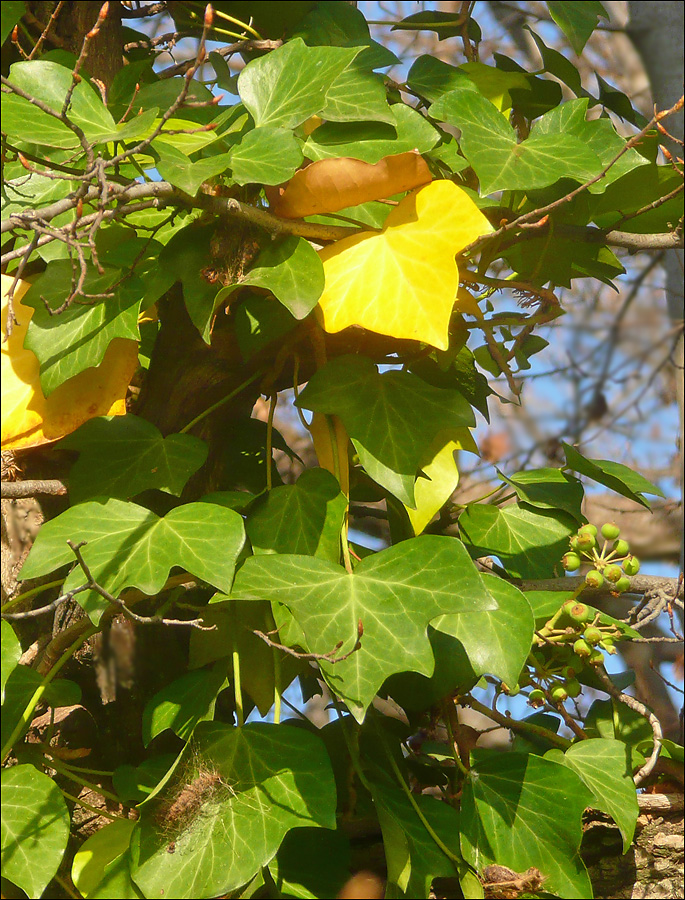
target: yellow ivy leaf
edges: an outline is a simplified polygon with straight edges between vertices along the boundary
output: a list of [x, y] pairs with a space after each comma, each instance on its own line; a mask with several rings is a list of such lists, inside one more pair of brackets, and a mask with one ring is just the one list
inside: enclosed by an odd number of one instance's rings
[[354, 325], [399, 339], [414, 339], [444, 350], [448, 348], [448, 328], [460, 278], [454, 256], [480, 235], [492, 232], [492, 227], [465, 191], [448, 180], [433, 182], [411, 193], [392, 211], [381, 233], [365, 233], [346, 238], [318, 251], [324, 265], [325, 287], [318, 305], [326, 332], [337, 332]]
[[493, 103], [499, 110], [508, 115], [512, 105], [510, 90], [515, 89], [531, 90], [531, 86], [524, 74], [517, 72], [509, 72], [478, 62], [469, 62], [458, 66], [460, 70], [466, 73], [470, 80], [476, 84], [480, 93]]
[[[24, 349], [23, 342], [34, 310], [21, 304], [21, 298], [30, 286], [29, 282], [19, 281], [14, 297], [14, 311], [19, 324], [15, 324], [9, 339], [2, 343], [1, 358], [2, 392], [2, 449], [23, 449], [58, 440], [73, 431], [90, 418], [103, 415], [125, 415], [126, 390], [138, 363], [138, 345], [136, 341], [117, 338], [111, 342], [100, 365], [82, 372], [62, 384], [46, 399], [40, 387], [38, 358], [31, 351]], [[2, 334], [6, 335], [8, 314], [6, 298], [14, 278], [2, 274]]]
[[[315, 412], [309, 427], [320, 467], [326, 469], [338, 479], [342, 492], [349, 497], [349, 461], [348, 454], [349, 438], [342, 422], [337, 416], [328, 416]], [[333, 435], [335, 439], [335, 451], [333, 445]]]
[[432, 444], [425, 462], [421, 467], [424, 477], [420, 477], [416, 480], [414, 492], [416, 508], [405, 507], [415, 535], [420, 534], [455, 490], [459, 482], [459, 470], [453, 453], [458, 450], [466, 450], [478, 454], [477, 447], [469, 429], [465, 427], [459, 429], [439, 433]]

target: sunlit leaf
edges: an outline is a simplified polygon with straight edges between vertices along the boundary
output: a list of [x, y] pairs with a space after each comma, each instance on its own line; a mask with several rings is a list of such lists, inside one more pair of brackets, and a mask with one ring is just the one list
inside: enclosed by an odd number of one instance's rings
[[547, 4], [551, 16], [568, 38], [574, 50], [577, 54], [581, 53], [588, 39], [597, 26], [600, 16], [608, 20], [609, 16], [603, 6], [598, 0], [585, 0], [581, 3], [576, 0], [550, 0]]
[[21, 644], [12, 627], [8, 621], [3, 620], [0, 624], [1, 632], [1, 672], [0, 683], [2, 695], [2, 701], [4, 704], [5, 692], [5, 686], [9, 677], [18, 664], [22, 654]]
[[233, 180], [239, 184], [256, 183], [268, 185], [278, 184], [291, 178], [303, 159], [302, 146], [289, 129], [270, 126], [263, 126], [248, 131], [232, 149], [229, 155]]
[[623, 464], [609, 460], [587, 458], [572, 446], [562, 442], [568, 467], [598, 483], [603, 485], [649, 509], [650, 505], [644, 494], [649, 494], [664, 497], [662, 490], [644, 477]]
[[496, 608], [496, 601], [458, 540], [450, 537], [432, 535], [415, 538], [365, 558], [350, 575], [341, 567], [317, 558], [279, 554], [250, 557], [237, 574], [233, 594], [238, 598], [268, 599], [287, 606], [303, 630], [310, 651], [323, 654], [331, 653], [341, 640], [340, 656], [352, 650], [358, 639], [358, 622], [363, 624], [362, 646], [346, 659], [333, 663], [322, 661], [320, 665], [333, 689], [342, 696], [357, 719], [362, 720], [369, 705], [385, 679], [396, 672], [413, 671], [429, 676], [433, 673], [434, 660], [426, 630], [429, 622], [438, 615]]
[[74, 857], [71, 872], [72, 879], [80, 894], [89, 900], [135, 900], [143, 897], [131, 880], [127, 853], [135, 824], [133, 820], [117, 819], [93, 834], [82, 844]]
[[50, 777], [27, 763], [3, 769], [2, 776], [3, 810], [2, 823], [2, 862], [3, 876], [23, 890], [31, 900], [40, 898], [60, 865], [69, 837], [70, 815], [60, 789]]
[[[103, 360], [97, 367], [88, 369], [63, 382], [46, 397], [41, 386], [39, 361], [30, 349], [24, 349], [23, 344], [34, 310], [22, 304], [21, 299], [30, 287], [29, 283], [20, 281], [14, 296], [14, 310], [18, 320], [8, 340], [2, 343], [2, 449], [21, 449], [57, 440], [76, 429], [91, 417], [102, 415], [125, 415], [125, 395], [138, 362], [138, 342], [115, 338], [106, 349]], [[7, 293], [14, 279], [2, 274], [3, 307], [2, 312], [2, 333], [6, 334], [7, 316]]]
[[297, 218], [333, 212], [414, 189], [433, 180], [429, 168], [418, 153], [412, 151], [387, 157], [374, 164], [351, 158], [331, 158], [317, 161], [296, 173], [272, 203], [273, 212], [277, 215], [288, 218]]
[[471, 407], [458, 391], [435, 388], [409, 372], [393, 371], [380, 373], [367, 357], [347, 356], [334, 359], [316, 373], [298, 399], [297, 405], [325, 415], [340, 417], [368, 474], [407, 505], [414, 506], [414, 487], [417, 471], [437, 434], [443, 430], [474, 426], [475, 420]]
[[380, 234], [362, 233], [334, 243], [320, 251], [327, 283], [319, 301], [325, 330], [334, 333], [355, 324], [396, 338], [417, 340], [447, 350], [449, 322], [460, 278], [454, 256], [479, 236], [493, 231], [491, 225], [464, 191], [449, 181], [436, 181], [409, 195], [390, 213]]

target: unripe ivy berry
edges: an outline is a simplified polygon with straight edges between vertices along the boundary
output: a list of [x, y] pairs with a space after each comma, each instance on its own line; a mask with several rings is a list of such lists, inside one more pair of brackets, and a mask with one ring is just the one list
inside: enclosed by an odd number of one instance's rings
[[545, 693], [540, 689], [535, 689], [530, 692], [529, 697], [529, 702], [535, 704], [544, 703], [545, 699]]
[[624, 576], [625, 577], [620, 578], [618, 582], [614, 585], [614, 590], [619, 593], [622, 593], [630, 589], [631, 585], [631, 582], [629, 578]]
[[610, 522], [604, 524], [601, 529], [602, 536], [607, 540], [614, 540], [618, 538], [620, 533], [619, 527], [614, 522]]
[[640, 563], [638, 558], [634, 556], [628, 556], [623, 562], [623, 568], [627, 576], [634, 576], [639, 572], [640, 568]]
[[603, 638], [603, 634], [600, 629], [594, 626], [589, 626], [591, 627], [586, 628], [583, 635], [584, 640], [590, 644], [594, 645], [599, 643]]
[[573, 647], [575, 654], [582, 659], [591, 657], [593, 651], [589, 644], [583, 639], [579, 639], [574, 643]]
[[562, 565], [565, 570], [570, 572], [575, 571], [580, 567], [581, 561], [577, 553], [573, 552], [567, 552], [562, 558]]
[[568, 679], [565, 686], [567, 694], [571, 698], [575, 698], [579, 696], [581, 692], [582, 688], [581, 684], [575, 679]]
[[595, 666], [602, 665], [604, 661], [604, 656], [601, 650], [596, 649], [590, 657], [588, 661], [591, 665]]
[[594, 613], [586, 604], [581, 603], [576, 600], [570, 600], [565, 603], [562, 608], [565, 615], [574, 622], [578, 624], [583, 624], [593, 617]]
[[602, 586], [604, 582], [604, 578], [602, 574], [594, 569], [587, 573], [585, 580], [589, 587], [598, 588]]
[[587, 532], [584, 532], [579, 534], [575, 541], [575, 549], [576, 549], [582, 552], [587, 552], [593, 549], [596, 545], [596, 538], [591, 534]]
[[551, 688], [550, 693], [552, 699], [556, 702], [563, 702], [568, 698], [568, 694], [565, 686], [561, 684], [556, 684]]
[[595, 537], [596, 537], [598, 531], [596, 526], [590, 523], [583, 524], [578, 530], [578, 534], [587, 533]]
[[619, 557], [623, 557], [627, 555], [629, 551], [629, 545], [627, 541], [621, 539], [614, 542], [613, 552]]
[[615, 585], [623, 576], [623, 572], [620, 566], [615, 564], [610, 564], [605, 567], [603, 571], [604, 578]]
[[576, 675], [581, 672], [583, 667], [579, 660], [578, 663], [568, 665], [564, 667], [561, 671], [562, 676], [566, 679], [570, 681], [574, 680]]
[[609, 655], [613, 655], [617, 652], [612, 639], [610, 638], [606, 638], [600, 642], [599, 646], [606, 651]]

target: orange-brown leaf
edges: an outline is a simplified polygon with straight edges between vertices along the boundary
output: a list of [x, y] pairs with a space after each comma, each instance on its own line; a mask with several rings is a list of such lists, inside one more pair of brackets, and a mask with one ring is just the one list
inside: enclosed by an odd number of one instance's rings
[[273, 213], [289, 219], [328, 213], [408, 191], [430, 182], [432, 177], [427, 165], [419, 153], [411, 151], [386, 157], [375, 164], [347, 157], [325, 159], [313, 163], [297, 172], [278, 196], [272, 202]]

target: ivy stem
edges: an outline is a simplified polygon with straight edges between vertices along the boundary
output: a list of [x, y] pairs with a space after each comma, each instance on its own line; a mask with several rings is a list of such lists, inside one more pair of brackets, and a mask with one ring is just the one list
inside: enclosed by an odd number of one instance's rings
[[347, 717], [343, 713], [340, 701], [332, 691], [331, 694], [336, 712], [341, 723], [341, 731], [350, 756], [352, 766], [358, 777], [361, 783], [370, 794], [371, 792], [371, 785], [362, 769], [357, 742], [357, 734], [353, 738], [348, 731], [347, 722]]
[[272, 481], [273, 425], [275, 412], [277, 404], [277, 394], [274, 390], [271, 395], [267, 423], [266, 446], [266, 488], [269, 493], [272, 489]]
[[119, 798], [114, 794], [99, 786], [90, 782], [83, 778], [78, 776], [62, 765], [61, 760], [51, 756], [49, 766], [56, 771], [75, 783], [87, 788], [100, 795], [117, 803], [121, 802]]
[[115, 815], [104, 809], [98, 808], [67, 792], [62, 789], [62, 793], [65, 798], [74, 802], [80, 806], [91, 811], [99, 816], [107, 818], [113, 821], [122, 820], [129, 821], [122, 816]]
[[266, 367], [263, 367], [254, 373], [228, 394], [202, 412], [181, 429], [179, 433], [187, 433], [197, 424], [217, 409], [229, 402], [233, 399], [266, 371]]
[[462, 699], [469, 707], [483, 714], [503, 727], [525, 735], [531, 735], [547, 741], [565, 751], [571, 746], [572, 742], [540, 726], [530, 723], [519, 721], [505, 715], [481, 703], [470, 695]]
[[2, 761], [4, 762], [15, 743], [21, 735], [24, 729], [30, 722], [36, 707], [41, 700], [49, 685], [72, 656], [83, 644], [87, 640], [100, 630], [95, 626], [91, 626], [81, 633], [73, 643], [67, 648], [36, 689], [4, 746], [1, 753]]
[[2, 607], [2, 613], [7, 612], [22, 601], [26, 600], [51, 588], [61, 585], [66, 579], [63, 578], [42, 584], [34, 588], [20, 594], [6, 602]]
[[443, 717], [446, 727], [450, 743], [452, 754], [456, 767], [464, 777], [469, 777], [469, 771], [462, 761], [458, 751], [458, 746], [456, 742], [453, 726], [453, 721], [456, 717], [453, 700], [449, 699], [443, 703]]
[[464, 860], [448, 848], [435, 831], [420, 808], [416, 799], [406, 782], [402, 773], [390, 750], [380, 727], [376, 721], [375, 723], [377, 732], [379, 735], [384, 751], [389, 762], [394, 775], [418, 817], [434, 842], [445, 855], [458, 866], [457, 871], [459, 872], [464, 865]]
[[237, 634], [238, 628], [236, 602], [234, 601], [231, 608], [231, 619], [234, 644], [234, 648], [232, 652], [232, 660], [233, 682], [237, 724], [238, 728], [244, 726], [244, 708], [241, 684], [240, 655], [237, 645]]

